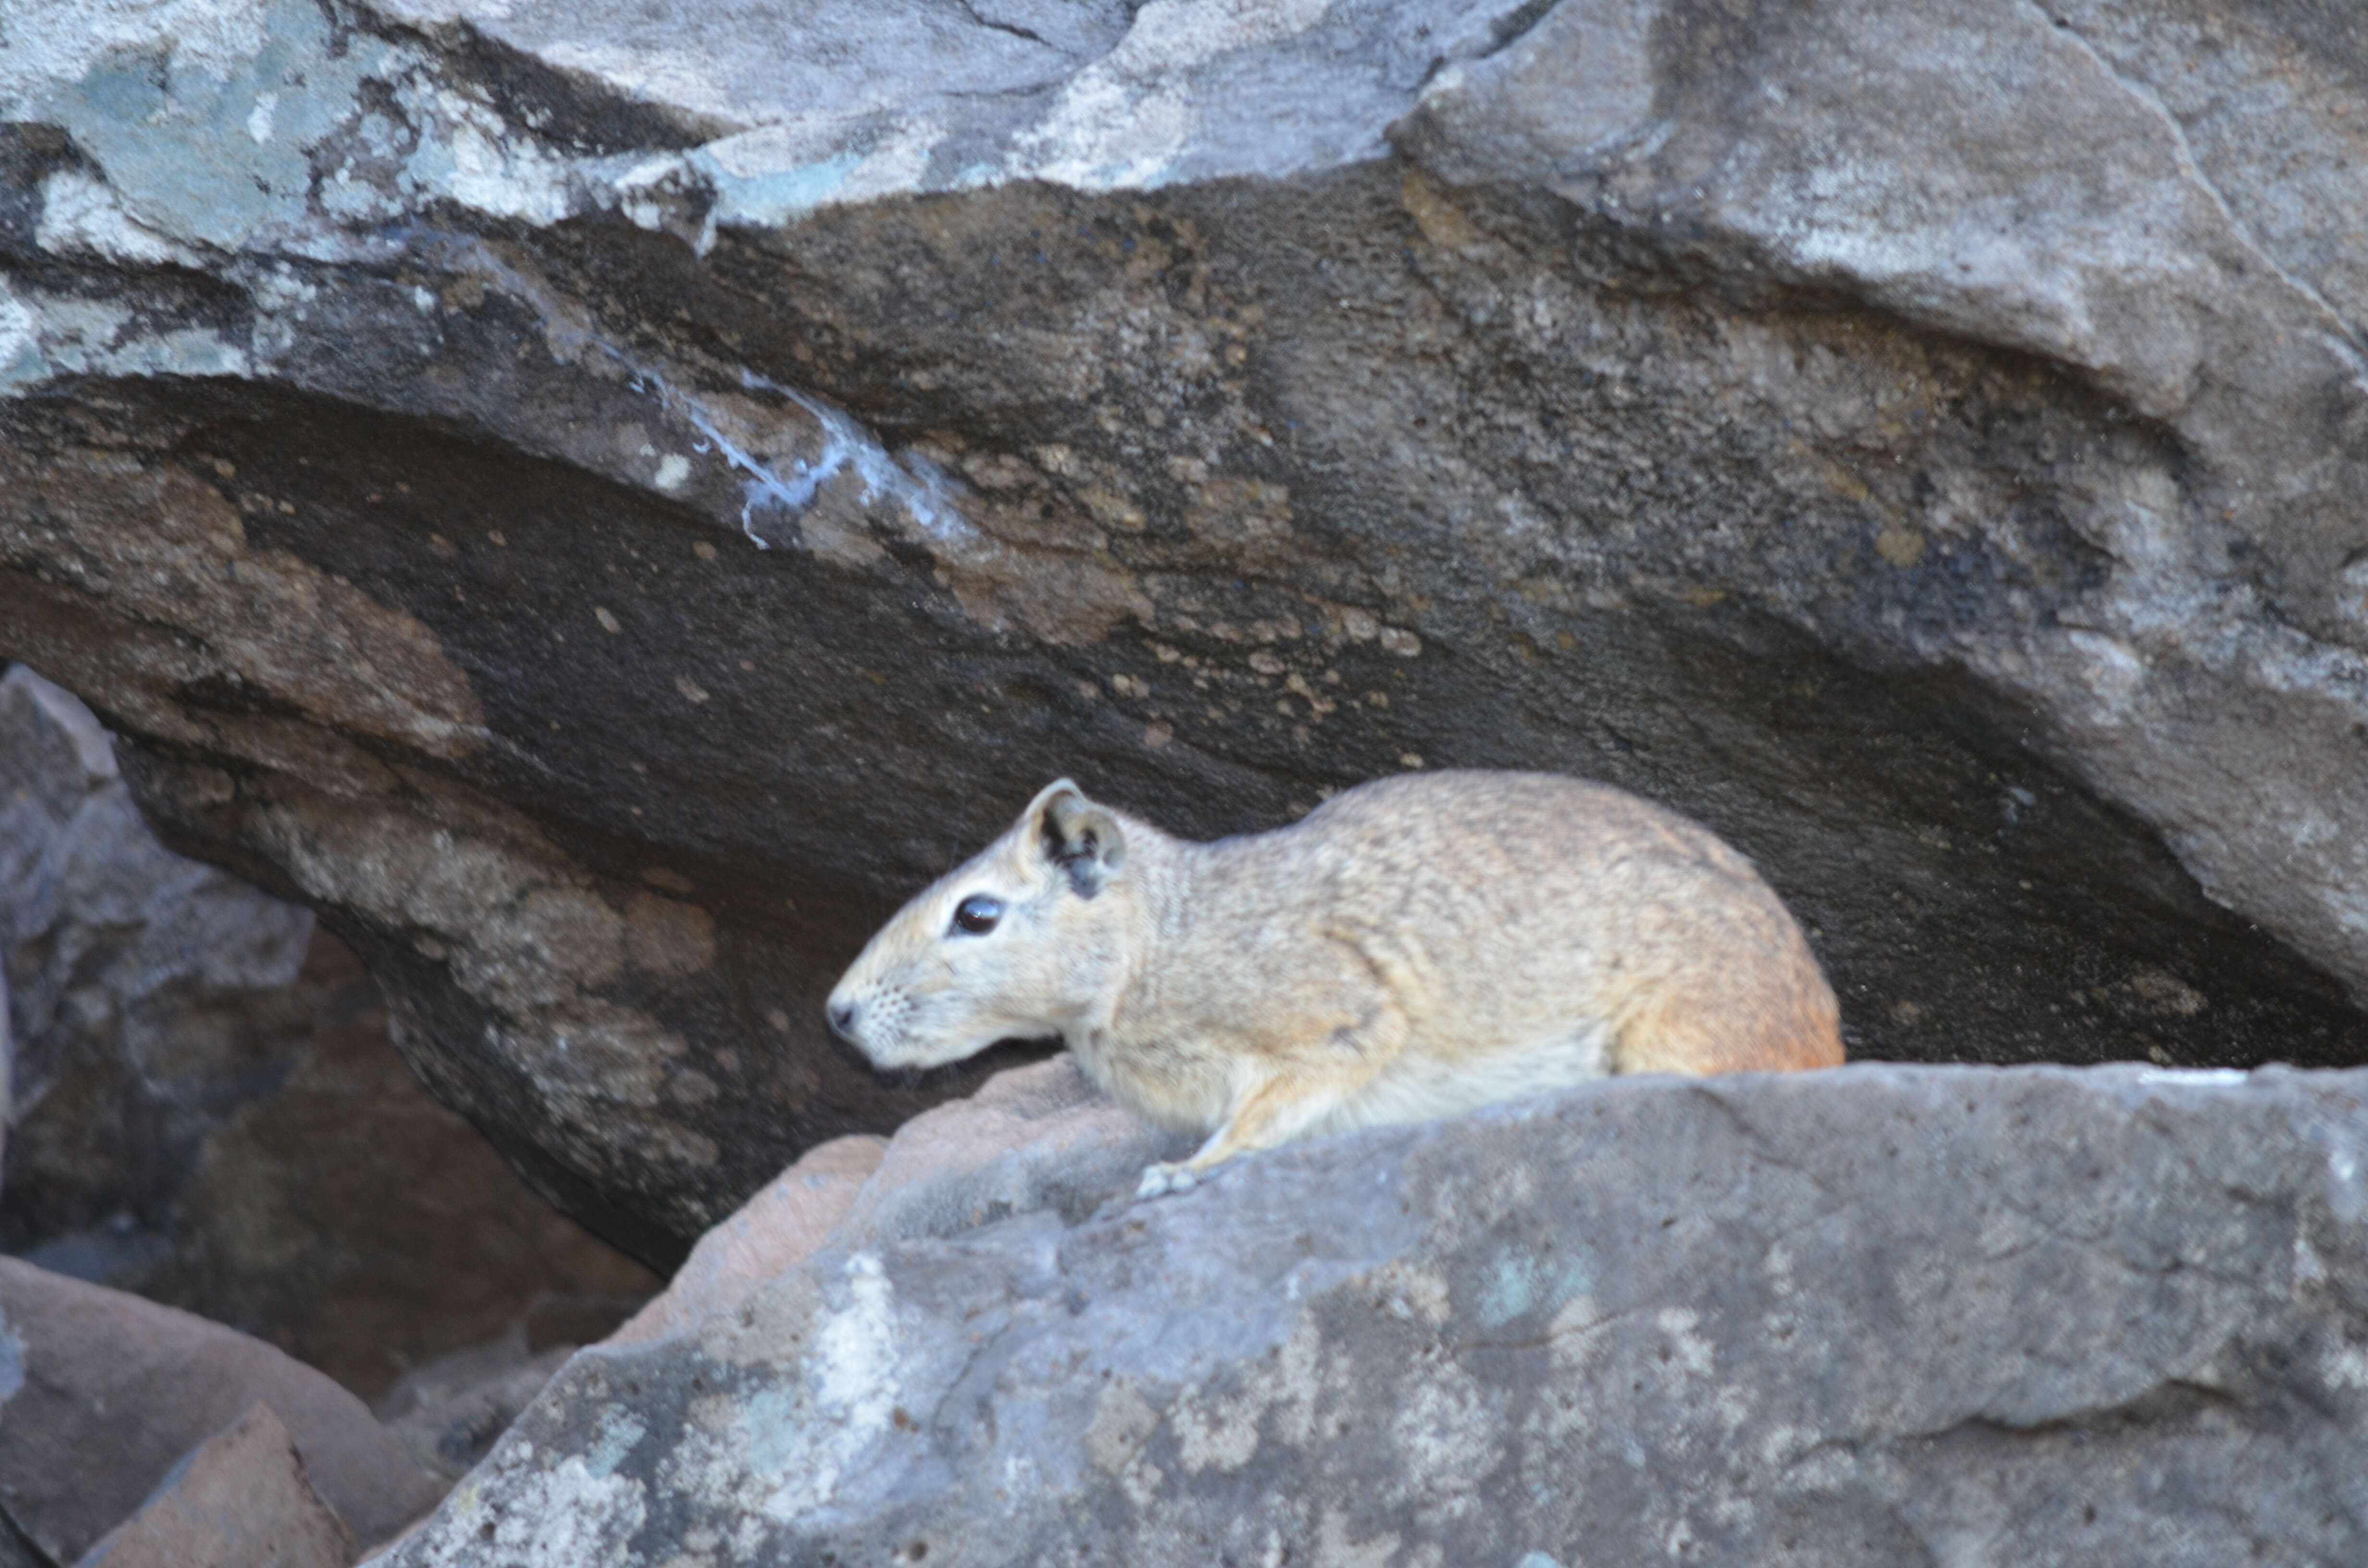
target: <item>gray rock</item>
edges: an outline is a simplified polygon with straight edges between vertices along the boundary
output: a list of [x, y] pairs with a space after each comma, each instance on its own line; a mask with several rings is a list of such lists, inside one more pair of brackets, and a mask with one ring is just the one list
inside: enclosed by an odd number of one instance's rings
[[418, 1072], [557, 1201], [664, 1266], [807, 1148], [894, 1125], [985, 1074], [884, 1085], [826, 1041], [814, 1004], [871, 926], [1060, 773], [1190, 834], [1265, 828], [1376, 772], [1434, 765], [1548, 767], [1625, 785], [1696, 814], [1753, 856], [1810, 927], [1861, 1057], [2342, 1064], [2368, 1058], [2367, 567], [2362, 564], [2363, 58], [2337, 11], [2219, 1], [1710, 6], [1702, 0], [818, 6], [772, 11], [433, 0], [324, 12], [295, 0], [191, 0], [159, 33], [61, 5], [18, 7], [0, 89], [0, 653], [30, 658], [107, 715], [133, 784], [177, 841], [311, 901], [373, 967]]
[[57, 1568], [54, 1563], [17, 1530], [7, 1517], [4, 1509], [0, 1509], [0, 1568]]
[[934, 1108], [906, 1122], [891, 1140], [848, 1137], [816, 1147], [699, 1242], [666, 1289], [605, 1342], [613, 1347], [696, 1331], [702, 1323], [737, 1312], [760, 1290], [823, 1248], [858, 1249], [916, 1237], [957, 1235], [1005, 1216], [1049, 1209], [1079, 1220], [1139, 1176], [1145, 1165], [1189, 1151], [1192, 1141], [1159, 1132], [1134, 1119], [1095, 1088], [1065, 1053], [1053, 1061], [999, 1073], [972, 1096]]
[[184, 1455], [261, 1401], [282, 1421], [302, 1456], [311, 1486], [365, 1543], [388, 1537], [432, 1504], [441, 1491], [415, 1467], [400, 1444], [349, 1392], [268, 1346], [175, 1309], [0, 1257], [0, 1507], [32, 1543], [56, 1562], [72, 1562], [134, 1512]]
[[345, 1568], [355, 1558], [354, 1538], [336, 1513], [322, 1501], [306, 1478], [303, 1461], [287, 1430], [267, 1404], [257, 1403], [226, 1429], [206, 1439], [174, 1467], [135, 1515], [104, 1537], [81, 1559], [77, 1568]]
[[13, 1048], [10, 1029], [5, 964], [0, 966], [0, 1194], [5, 1194], [6, 1154], [7, 1129], [13, 1119]]
[[15, 1049], [7, 1117], [13, 1128], [0, 1240], [15, 1252], [58, 1243], [94, 1274], [133, 1284], [169, 1251], [169, 1209], [195, 1173], [206, 1141], [241, 1107], [276, 1089], [297, 1042], [268, 996], [297, 978], [313, 929], [310, 912], [263, 894], [212, 867], [172, 854], [146, 826], [120, 776], [108, 736], [81, 701], [19, 665], [0, 676], [0, 967], [6, 968]]
[[[733, 1561], [1089, 1563], [1315, 1562], [2105, 1563], [2351, 1562], [2368, 1552], [2368, 1483], [2356, 1461], [2368, 1396], [2360, 1326], [2368, 1309], [2368, 1074], [1859, 1066], [1814, 1076], [1618, 1080], [1440, 1124], [1358, 1132], [1241, 1160], [1194, 1193], [1072, 1219], [1047, 1206], [950, 1233], [836, 1244], [699, 1333], [579, 1354], [480, 1469], [391, 1560], [402, 1568]], [[1042, 1161], [1074, 1170], [1099, 1152], [1076, 1147]]]
[[484, 1457], [498, 1437], [540, 1392], [576, 1347], [572, 1344], [531, 1351], [521, 1328], [500, 1338], [450, 1354], [408, 1371], [373, 1409], [423, 1471], [450, 1483], [457, 1480]]

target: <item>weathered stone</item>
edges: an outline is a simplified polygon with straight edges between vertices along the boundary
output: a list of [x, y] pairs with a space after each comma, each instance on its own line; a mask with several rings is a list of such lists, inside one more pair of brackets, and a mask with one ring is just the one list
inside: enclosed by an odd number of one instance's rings
[[257, 1403], [226, 1429], [208, 1438], [173, 1468], [138, 1513], [101, 1539], [82, 1559], [76, 1568], [347, 1568], [356, 1555], [354, 1539], [340, 1518], [323, 1502], [306, 1479], [303, 1461], [287, 1430], [267, 1404]]
[[7, 1130], [13, 1120], [14, 1100], [13, 1087], [14, 1058], [5, 964], [0, 964], [0, 1196], [5, 1196], [5, 1180]]
[[266, 1338], [374, 1403], [412, 1366], [515, 1332], [540, 1352], [602, 1337], [662, 1286], [658, 1277], [591, 1234], [530, 1191], [475, 1130], [425, 1090], [388, 1038], [384, 1002], [348, 949], [319, 936], [299, 984], [311, 1025], [278, 1092], [241, 1109], [209, 1141], [199, 1167], [180, 1196], [178, 1250], [142, 1285], [142, 1291]]
[[[581, 1353], [432, 1521], [391, 1558], [404, 1567], [660, 1563], [703, 1551], [746, 1561], [954, 1563], [1486, 1562], [1969, 1563], [2351, 1562], [2368, 1552], [2368, 1478], [2356, 1462], [2368, 1385], [2368, 1074], [1853, 1066], [1830, 1074], [1703, 1080], [1621, 1079], [1440, 1124], [1360, 1131], [1240, 1160], [1195, 1192], [1075, 1219], [1047, 1206], [916, 1239], [838, 1243], [696, 1334]], [[1041, 1154], [1046, 1188], [1107, 1150]]]
[[815, 1143], [891, 1125], [984, 1073], [880, 1084], [824, 1039], [814, 1004], [872, 923], [1058, 774], [1196, 835], [1274, 825], [1331, 790], [1401, 766], [1541, 766], [1607, 779], [1691, 812], [1753, 856], [1809, 926], [1860, 1055], [1960, 1060], [2362, 1061], [2368, 991], [2368, 567], [2362, 564], [2363, 55], [2337, 12], [2208, 0], [1713, 6], [1702, 0], [805, 6], [792, 22], [699, 7], [426, 0], [323, 11], [294, 0], [191, 0], [163, 30], [51, 0], [17, 8], [0, 93], [0, 643], [85, 696], [128, 740], [124, 767], [180, 841], [315, 905], [387, 985], [406, 1052], [548, 1195], [662, 1263]]
[[0, 1568], [57, 1568], [55, 1564], [17, 1528], [6, 1516], [5, 1508], [0, 1508]]
[[0, 1506], [36, 1546], [57, 1562], [71, 1562], [135, 1510], [183, 1455], [261, 1400], [282, 1420], [302, 1455], [311, 1484], [362, 1541], [387, 1537], [433, 1503], [440, 1492], [351, 1393], [268, 1346], [175, 1309], [0, 1257]]

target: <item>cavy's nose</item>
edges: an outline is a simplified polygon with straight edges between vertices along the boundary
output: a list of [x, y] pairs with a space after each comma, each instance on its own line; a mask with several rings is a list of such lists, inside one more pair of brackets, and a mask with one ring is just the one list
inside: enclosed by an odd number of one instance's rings
[[833, 1032], [852, 1044], [852, 1031], [856, 1016], [856, 1008], [852, 1003], [833, 1003], [826, 1007], [827, 1021]]

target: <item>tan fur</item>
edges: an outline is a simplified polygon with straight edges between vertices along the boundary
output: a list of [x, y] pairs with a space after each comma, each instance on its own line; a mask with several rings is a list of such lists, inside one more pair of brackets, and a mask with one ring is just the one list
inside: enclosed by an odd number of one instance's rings
[[[915, 899], [876, 935], [831, 994], [832, 1024], [880, 1066], [922, 1066], [962, 1059], [1003, 1038], [1061, 1036], [1096, 1083], [1145, 1119], [1209, 1136], [1191, 1160], [1145, 1173], [1144, 1193], [1178, 1189], [1230, 1155], [1338, 1127], [1427, 1119], [1611, 1073], [1786, 1070], [1838, 1065], [1843, 1058], [1835, 999], [1793, 920], [1745, 859], [1700, 825], [1619, 790], [1542, 773], [1439, 772], [1384, 778], [1343, 793], [1291, 827], [1196, 845], [1089, 801], [1066, 779], [1043, 790], [1000, 840]], [[985, 936], [954, 930], [955, 910], [982, 894], [1001, 902], [1001, 918]]]

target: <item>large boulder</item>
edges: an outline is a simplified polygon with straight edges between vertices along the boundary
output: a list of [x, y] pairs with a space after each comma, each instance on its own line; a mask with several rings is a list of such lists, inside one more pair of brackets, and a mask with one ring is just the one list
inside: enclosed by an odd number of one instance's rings
[[882, 1083], [825, 1040], [815, 1003], [871, 925], [1061, 772], [1190, 835], [1273, 826], [1341, 785], [1406, 766], [1543, 766], [1629, 785], [1702, 817], [1749, 852], [1805, 919], [1862, 1057], [2356, 1062], [2368, 990], [2368, 526], [2361, 517], [2367, 57], [2341, 8], [1953, 0], [1720, 7], [1681, 0], [839, 4], [780, 10], [523, 0], [189, 0], [158, 18], [42, 0], [13, 9], [0, 104], [0, 654], [32, 659], [124, 735], [126, 770], [179, 843], [313, 904], [372, 965], [417, 1069], [552, 1196], [644, 1257], [667, 1262], [808, 1146], [893, 1124], [983, 1073]]
[[394, 1568], [635, 1568], [697, 1558], [797, 1562], [1566, 1564], [1671, 1561], [1759, 1565], [2354, 1562], [2368, 1555], [2368, 1490], [2357, 1457], [2368, 1414], [2368, 1074], [1858, 1065], [1817, 1075], [1619, 1079], [1438, 1124], [1360, 1131], [1242, 1159], [1186, 1196], [1129, 1204], [1119, 1128], [1085, 1139], [1051, 1081], [1029, 1086], [1035, 1112], [986, 1111], [971, 1126], [973, 1195], [1035, 1188], [1041, 1199], [849, 1218], [799, 1267], [675, 1333], [581, 1352], [431, 1521], [390, 1557]]

